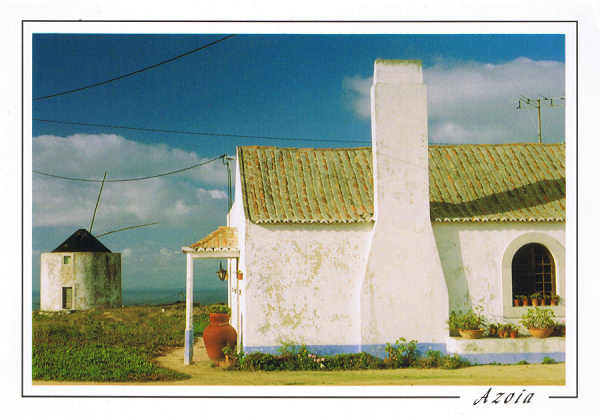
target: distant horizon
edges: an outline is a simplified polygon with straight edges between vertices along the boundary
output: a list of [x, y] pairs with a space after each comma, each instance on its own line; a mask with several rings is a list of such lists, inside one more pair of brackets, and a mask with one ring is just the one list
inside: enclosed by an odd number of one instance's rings
[[[122, 288], [122, 305], [128, 306], [133, 305], [154, 305], [167, 304], [185, 301], [185, 287], [181, 288], [133, 289]], [[194, 288], [194, 303], [209, 304], [220, 302], [227, 302], [227, 288]], [[36, 311], [40, 309], [40, 290], [32, 290], [32, 310]]]

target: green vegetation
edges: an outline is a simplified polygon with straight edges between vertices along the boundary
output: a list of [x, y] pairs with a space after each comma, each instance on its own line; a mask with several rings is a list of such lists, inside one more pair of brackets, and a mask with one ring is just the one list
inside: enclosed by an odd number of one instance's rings
[[554, 319], [556, 314], [550, 309], [544, 309], [537, 307], [528, 309], [527, 313], [523, 315], [520, 321], [521, 324], [528, 329], [533, 328], [551, 328], [557, 325]]
[[550, 357], [546, 356], [543, 359], [542, 364], [556, 364], [557, 362], [557, 361]]
[[226, 305], [222, 303], [218, 303], [216, 304], [210, 305], [208, 308], [208, 312], [211, 313], [226, 314], [230, 314], [231, 312], [231, 308]]
[[[96, 309], [88, 311], [81, 311], [70, 314], [33, 312], [33, 379], [44, 380], [89, 381], [107, 381], [118, 382], [131, 381], [174, 380], [188, 378], [186, 374], [157, 366], [153, 359], [184, 343], [185, 313], [185, 304], [178, 304], [163, 306], [135, 306], [112, 309]], [[205, 306], [196, 306], [194, 317], [195, 335], [199, 335], [208, 323], [208, 314]]]
[[464, 313], [461, 311], [453, 311], [449, 314], [449, 318], [447, 322], [451, 336], [458, 336], [458, 329], [467, 330], [478, 330], [484, 328], [486, 324], [486, 318], [481, 314], [482, 308], [478, 306]]
[[248, 371], [275, 371], [279, 370], [298, 371], [319, 370], [323, 371], [340, 370], [368, 370], [389, 368], [393, 369], [402, 368], [434, 368], [455, 369], [471, 365], [467, 360], [461, 358], [457, 355], [444, 355], [438, 351], [428, 351], [424, 356], [417, 351], [417, 342], [413, 340], [408, 343], [404, 338], [399, 338], [395, 344], [386, 343], [386, 351], [389, 357], [384, 360], [364, 352], [323, 356], [310, 352], [305, 345], [298, 345], [291, 343], [283, 343], [279, 350], [277, 355], [267, 353], [257, 352], [246, 354], [244, 352], [236, 353], [232, 347], [224, 347], [223, 352], [234, 363], [229, 369]]

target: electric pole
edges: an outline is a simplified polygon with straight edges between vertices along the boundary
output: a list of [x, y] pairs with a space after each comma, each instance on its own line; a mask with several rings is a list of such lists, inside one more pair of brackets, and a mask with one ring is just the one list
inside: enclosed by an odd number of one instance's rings
[[542, 144], [542, 131], [541, 110], [542, 106], [553, 107], [564, 105], [565, 97], [556, 97], [550, 98], [542, 96], [534, 99], [521, 95], [517, 102], [517, 111], [527, 107], [533, 107], [537, 109], [538, 123], [538, 143]]

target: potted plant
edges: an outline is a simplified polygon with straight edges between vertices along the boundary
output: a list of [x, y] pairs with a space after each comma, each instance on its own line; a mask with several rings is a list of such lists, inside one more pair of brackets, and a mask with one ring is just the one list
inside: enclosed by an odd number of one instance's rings
[[498, 332], [498, 325], [493, 323], [488, 326], [488, 336], [491, 337], [496, 337]]
[[515, 295], [513, 298], [513, 306], [520, 306], [521, 295]]
[[504, 337], [506, 330], [506, 325], [504, 324], [499, 324], [497, 333], [499, 338], [504, 338]]
[[541, 293], [537, 292], [534, 293], [530, 295], [531, 303], [534, 306], [539, 306], [540, 304]]
[[537, 307], [534, 309], [528, 309], [527, 313], [523, 315], [520, 321], [523, 326], [528, 329], [532, 337], [541, 338], [549, 337], [553, 332], [556, 325], [554, 312], [550, 309], [541, 309]]
[[542, 297], [542, 304], [543, 306], [547, 306], [551, 305], [551, 298], [550, 294], [543, 294]]
[[515, 326], [511, 326], [510, 337], [510, 338], [514, 338], [513, 339], [518, 337], [518, 328]]
[[529, 304], [529, 300], [527, 295], [522, 295], [520, 296], [521, 300], [521, 305], [524, 306], [528, 306]]
[[502, 334], [501, 338], [506, 338], [510, 337], [510, 335], [513, 329], [513, 325], [508, 323], [503, 325]]
[[551, 298], [551, 305], [556, 306], [558, 306], [560, 302], [560, 296], [557, 294], [553, 294]]
[[485, 321], [485, 317], [480, 313], [481, 308], [476, 308], [477, 312], [472, 309], [463, 314], [459, 312], [456, 316], [458, 331], [461, 337], [468, 339], [477, 339], [482, 337], [484, 332]]
[[207, 354], [212, 361], [219, 362], [225, 360], [223, 348], [227, 346], [235, 346], [237, 342], [237, 333], [233, 327], [229, 324], [231, 309], [227, 305], [221, 304], [214, 304], [208, 307], [210, 324], [204, 329], [203, 338]]

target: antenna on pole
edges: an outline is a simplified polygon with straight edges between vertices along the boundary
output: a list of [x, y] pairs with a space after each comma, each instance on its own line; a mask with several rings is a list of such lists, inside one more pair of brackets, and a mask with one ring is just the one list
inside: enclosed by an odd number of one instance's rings
[[537, 110], [538, 122], [538, 143], [542, 144], [542, 129], [541, 110], [542, 106], [552, 107], [556, 107], [564, 104], [565, 97], [554, 97], [550, 98], [543, 96], [535, 98], [531, 98], [521, 95], [517, 101], [517, 105], [516, 109], [521, 110], [528, 107], [533, 107]]
[[106, 170], [104, 174], [104, 175], [99, 192], [96, 204], [90, 226], [89, 231], [90, 234], [92, 234], [92, 231], [96, 213], [100, 200], [101, 195], [105, 179], [106, 179], [107, 174]]

